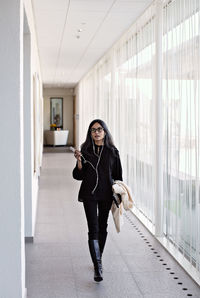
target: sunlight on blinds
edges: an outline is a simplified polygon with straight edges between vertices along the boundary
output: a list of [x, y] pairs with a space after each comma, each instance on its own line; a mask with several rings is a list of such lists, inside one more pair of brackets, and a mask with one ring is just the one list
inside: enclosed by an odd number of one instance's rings
[[199, 1], [192, 1], [178, 0], [170, 3], [164, 8], [163, 15], [163, 21], [165, 32], [163, 39], [163, 60], [164, 64], [163, 77], [164, 130], [164, 209], [165, 213], [164, 226], [164, 231], [166, 235], [182, 252], [187, 259], [199, 270], [200, 258], [200, 223], [199, 218], [200, 190], [199, 186], [200, 172], [200, 165], [199, 161], [200, 155], [200, 75], [199, 71], [200, 49], [199, 40], [200, 30], [199, 23], [200, 25]]

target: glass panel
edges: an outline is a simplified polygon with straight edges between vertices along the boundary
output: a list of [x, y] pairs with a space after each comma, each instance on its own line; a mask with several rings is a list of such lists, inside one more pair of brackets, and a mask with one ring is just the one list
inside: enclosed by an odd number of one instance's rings
[[200, 21], [199, 1], [175, 0], [167, 5], [164, 9], [163, 22], [164, 22], [163, 49], [163, 60], [164, 64], [163, 81], [164, 123], [164, 138], [163, 142], [164, 146], [164, 232], [168, 238], [199, 271], [200, 260], [200, 227], [199, 223], [200, 217], [200, 199], [199, 195], [200, 191], [199, 185], [200, 175], [200, 164], [199, 160], [200, 154], [200, 103], [199, 99], [200, 91], [200, 75], [199, 71], [200, 51], [200, 45], [199, 40], [200, 34], [199, 19]]

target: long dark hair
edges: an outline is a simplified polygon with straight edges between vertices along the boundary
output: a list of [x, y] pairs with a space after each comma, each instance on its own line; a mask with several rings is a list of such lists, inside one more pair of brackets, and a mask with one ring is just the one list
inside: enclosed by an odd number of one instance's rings
[[103, 120], [99, 119], [96, 119], [92, 121], [89, 126], [88, 129], [85, 142], [81, 145], [81, 149], [83, 153], [89, 153], [89, 151], [88, 149], [92, 148], [93, 144], [93, 142], [91, 134], [91, 130], [92, 126], [96, 123], [99, 123], [103, 128], [105, 133], [104, 142], [104, 146], [105, 146], [113, 151], [115, 148], [113, 141], [112, 135], [111, 134], [107, 126]]

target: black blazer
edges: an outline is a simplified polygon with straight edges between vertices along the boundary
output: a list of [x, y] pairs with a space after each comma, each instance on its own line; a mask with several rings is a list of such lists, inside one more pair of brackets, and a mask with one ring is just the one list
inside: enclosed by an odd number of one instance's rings
[[[118, 150], [115, 148], [111, 149], [104, 146], [105, 147], [100, 146], [100, 150], [103, 150], [101, 156], [98, 167], [98, 184], [93, 194], [92, 192], [95, 187], [97, 180], [97, 174], [95, 170], [88, 162], [84, 163], [84, 161], [82, 158], [82, 170], [78, 169], [77, 162], [73, 172], [73, 178], [77, 180], [82, 180], [78, 196], [78, 200], [81, 202], [88, 200], [112, 200], [112, 185], [114, 180], [122, 180], [122, 170], [121, 163]], [[92, 148], [90, 148], [87, 154], [82, 153], [85, 159], [90, 162], [91, 162], [94, 167], [96, 167], [98, 160], [98, 156], [95, 155]], [[95, 144], [95, 151], [97, 152], [97, 147]]]

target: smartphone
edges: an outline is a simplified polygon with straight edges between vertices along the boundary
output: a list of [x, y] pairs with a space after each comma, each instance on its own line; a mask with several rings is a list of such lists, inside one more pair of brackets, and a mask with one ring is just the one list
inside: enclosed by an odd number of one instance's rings
[[73, 153], [77, 150], [73, 147], [71, 145], [69, 149], [70, 149]]

